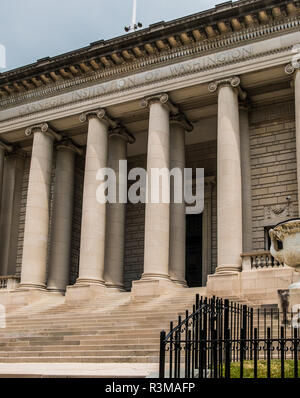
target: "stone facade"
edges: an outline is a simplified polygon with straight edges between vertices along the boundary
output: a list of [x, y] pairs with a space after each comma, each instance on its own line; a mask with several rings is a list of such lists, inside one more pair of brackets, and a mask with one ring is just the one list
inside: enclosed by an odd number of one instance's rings
[[[156, 296], [172, 289], [179, 290], [187, 287], [185, 257], [191, 259], [208, 294], [212, 294], [273, 300], [279, 288], [285, 288], [294, 278], [293, 272], [285, 266], [274, 262], [268, 251], [268, 229], [283, 220], [299, 216], [300, 131], [299, 66], [293, 55], [300, 42], [299, 1], [267, 2], [263, 0], [242, 0], [235, 3], [224, 3], [204, 13], [146, 29], [126, 37], [91, 44], [88, 53], [83, 49], [65, 56], [41, 60], [31, 66], [0, 75], [0, 186], [2, 193], [1, 238], [1, 271], [4, 278], [11, 272], [20, 279], [20, 290], [66, 294], [68, 300], [91, 299], [110, 290], [132, 290], [132, 297]], [[151, 173], [154, 167], [204, 168], [205, 172], [205, 190], [201, 221], [199, 249], [189, 253], [184, 237], [186, 226], [185, 207], [169, 203], [126, 204], [122, 203], [105, 205], [96, 200], [98, 170], [109, 166], [116, 169], [118, 160], [128, 160], [128, 169], [140, 167]], [[7, 161], [19, 156], [20, 162]], [[118, 174], [117, 186], [122, 183]]]

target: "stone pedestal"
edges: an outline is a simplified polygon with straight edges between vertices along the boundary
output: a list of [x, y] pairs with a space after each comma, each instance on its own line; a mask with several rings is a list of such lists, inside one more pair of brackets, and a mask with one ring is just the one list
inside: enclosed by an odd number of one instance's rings
[[44, 289], [39, 290], [37, 289], [19, 289], [21, 290], [10, 291], [6, 291], [0, 292], [0, 304], [5, 306], [5, 307], [10, 309], [24, 307], [32, 304], [42, 300], [55, 294], [62, 296], [62, 293], [51, 293]]
[[66, 303], [71, 304], [79, 304], [85, 301], [92, 301], [97, 298], [101, 298], [107, 294], [107, 290], [105, 286], [106, 285], [96, 284], [85, 285], [76, 284], [72, 286], [68, 286], [66, 290]]
[[207, 288], [207, 294], [216, 296], [221, 297], [242, 297], [241, 284], [241, 273], [235, 272], [229, 272], [229, 271], [225, 273], [217, 273], [213, 275], [208, 275]]
[[171, 291], [180, 291], [185, 288], [184, 286], [179, 284], [175, 283], [168, 279], [152, 279], [142, 279], [138, 281], [133, 281], [132, 285], [131, 296], [132, 300], [145, 300], [145, 299], [158, 297]]

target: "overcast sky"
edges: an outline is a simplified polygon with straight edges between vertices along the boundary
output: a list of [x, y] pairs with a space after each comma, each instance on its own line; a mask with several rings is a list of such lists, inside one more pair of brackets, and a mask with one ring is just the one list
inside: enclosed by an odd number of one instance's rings
[[[124, 34], [124, 25], [130, 25], [132, 12], [132, 0], [4, 0], [0, 0], [0, 43], [6, 47], [7, 59], [7, 70], [26, 65], [46, 56], [53, 56], [83, 47], [92, 42], [102, 39], [107, 39]], [[138, 0], [137, 18], [146, 27], [150, 24], [163, 20], [167, 21], [212, 8], [215, 4], [222, 3], [222, 0]], [[1, 68], [0, 73], [6, 70]]]

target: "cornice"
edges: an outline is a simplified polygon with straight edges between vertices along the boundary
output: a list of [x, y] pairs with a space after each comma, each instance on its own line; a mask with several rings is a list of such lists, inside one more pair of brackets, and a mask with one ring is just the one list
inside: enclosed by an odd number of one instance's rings
[[[159, 69], [150, 72], [155, 74], [155, 79], [150, 82], [143, 78], [149, 71], [134, 75], [138, 79], [135, 85], [130, 85], [120, 89], [116, 84], [119, 80], [84, 88], [74, 92], [62, 93], [50, 99], [42, 99], [37, 103], [20, 105], [20, 108], [3, 110], [0, 126], [0, 131], [5, 131], [17, 125], [21, 128], [35, 121], [38, 116], [39, 123], [59, 114], [70, 115], [97, 107], [100, 102], [102, 106], [107, 106], [125, 99], [140, 99], [145, 91], [153, 94], [163, 87], [163, 90], [170, 90], [174, 87], [181, 87], [187, 84], [196, 84], [196, 80], [207, 84], [211, 81], [213, 76], [220, 77], [241, 73], [241, 66], [245, 74], [245, 67], [247, 63], [247, 70], [256, 70], [269, 64], [272, 59], [272, 64], [283, 65], [291, 60], [290, 54], [294, 45], [299, 42], [299, 31], [284, 35], [285, 40], [279, 40], [281, 36], [270, 38], [239, 48], [245, 52], [240, 58], [231, 59], [227, 62], [207, 63], [206, 61], [211, 55], [202, 56], [197, 59], [189, 59], [181, 63], [175, 64], [181, 69], [175, 74], [171, 71], [172, 65], [167, 65]], [[231, 54], [234, 50], [228, 49], [220, 54]], [[120, 81], [131, 81], [132, 76], [120, 79]], [[159, 76], [155, 73], [160, 71]], [[196, 62], [197, 67], [193, 68]]]
[[17, 80], [5, 85], [1, 84], [0, 91], [1, 100], [0, 106], [5, 107], [13, 106], [18, 103], [22, 103], [32, 101], [36, 98], [52, 96], [59, 92], [70, 91], [80, 87], [91, 85], [96, 81], [107, 81], [111, 80], [115, 77], [121, 77], [139, 71], [143, 71], [156, 65], [173, 63], [180, 59], [184, 59], [207, 54], [221, 50], [232, 48], [252, 40], [258, 40], [263, 37], [277, 35], [284, 31], [295, 30], [300, 27], [298, 12], [295, 16], [276, 18], [269, 22], [261, 25], [255, 23], [244, 29], [241, 23], [241, 28], [237, 31], [231, 29], [226, 32], [221, 34], [217, 34], [213, 37], [207, 36], [198, 41], [192, 39], [183, 43], [179, 43], [173, 48], [169, 45], [159, 50], [156, 46], [153, 52], [148, 47], [148, 52], [142, 52], [140, 57], [134, 57], [131, 59], [120, 61], [116, 57], [116, 63], [110, 63], [105, 66], [99, 66], [99, 68], [93, 63], [94, 67], [82, 65], [83, 70], [75, 72], [77, 66], [73, 71], [73, 75], [68, 69], [72, 65], [67, 65], [60, 69], [59, 76], [57, 71], [51, 71], [52, 75], [47, 77], [44, 72], [39, 76], [34, 77], [34, 83], [28, 83], [26, 87], [22, 87], [23, 83]]

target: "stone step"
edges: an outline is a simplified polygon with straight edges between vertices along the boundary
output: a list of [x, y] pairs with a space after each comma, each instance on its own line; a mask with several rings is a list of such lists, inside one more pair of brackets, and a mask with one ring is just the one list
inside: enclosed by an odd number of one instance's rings
[[52, 357], [18, 357], [20, 358], [2, 357], [0, 355], [0, 363], [100, 363], [98, 364], [105, 363], [158, 363], [159, 359], [158, 355], [154, 356], [143, 356], [139, 357], [125, 356], [117, 356], [99, 357], [95, 356], [91, 357], [82, 356], [72, 357], [58, 357], [60, 356]]
[[31, 352], [39, 351], [43, 352], [48, 351], [54, 352], [59, 351], [59, 352], [78, 351], [96, 351], [109, 350], [107, 351], [124, 350], [132, 351], [139, 350], [152, 350], [157, 352], [157, 341], [151, 344], [142, 343], [138, 344], [126, 344], [121, 343], [117, 344], [110, 344], [112, 343], [93, 345], [82, 345], [78, 344], [68, 345], [31, 345], [9, 346], [0, 347], [0, 355], [5, 352], [22, 352], [33, 351]]
[[[88, 357], [93, 356], [99, 357], [116, 356], [122, 357], [123, 356], [131, 356], [135, 357], [144, 356], [158, 355], [158, 349], [153, 349], [143, 350], [145, 349], [137, 350], [123, 350], [117, 349], [115, 350], [86, 350], [83, 355]], [[0, 351], [0, 357], [8, 357], [12, 358], [17, 357], [15, 358], [24, 357], [22, 358], [31, 357], [45, 357], [43, 356], [50, 357], [56, 356], [63, 357], [74, 357], [79, 356], [83, 354], [80, 350], [75, 351], [58, 351], [60, 352], [52, 351], [24, 351], [12, 352]]]
[[96, 335], [100, 336], [104, 334], [117, 335], [121, 336], [132, 335], [138, 335], [149, 334], [150, 332], [155, 333], [159, 333], [163, 329], [160, 327], [152, 327], [154, 328], [148, 327], [142, 328], [143, 327], [137, 328], [133, 328], [121, 330], [116, 328], [116, 329], [109, 328], [101, 330], [97, 328], [94, 330], [88, 330], [84, 329], [59, 331], [39, 331], [35, 333], [31, 331], [29, 332], [24, 331], [23, 333], [3, 333], [0, 337], [0, 343], [3, 338], [15, 338], [38, 337], [48, 337], [53, 336], [51, 337], [70, 336], [76, 336], [80, 335], [83, 336], [87, 334], [90, 335]]

